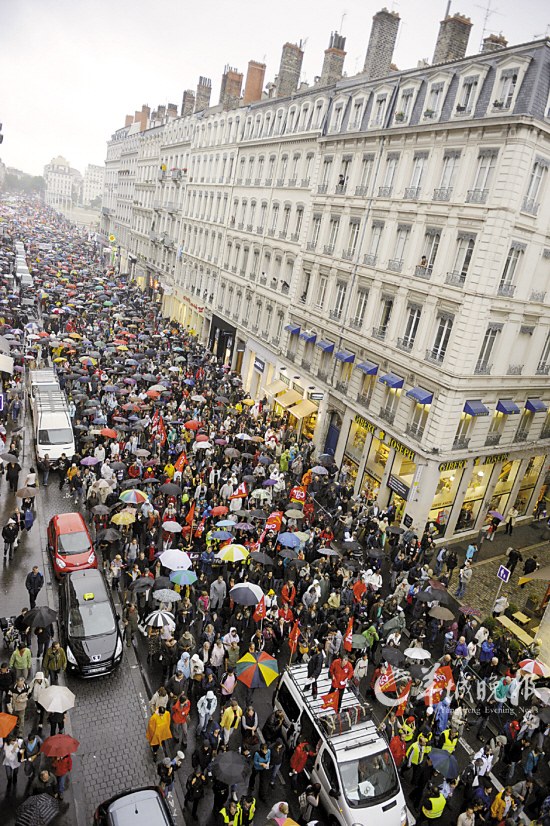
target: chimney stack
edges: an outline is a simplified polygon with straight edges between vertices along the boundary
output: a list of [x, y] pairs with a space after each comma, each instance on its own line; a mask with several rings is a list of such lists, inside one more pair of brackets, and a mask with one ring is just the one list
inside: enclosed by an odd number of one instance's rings
[[245, 85], [243, 101], [245, 105], [262, 99], [262, 94], [265, 76], [266, 65], [252, 60], [249, 61]]
[[431, 64], [436, 65], [462, 59], [466, 53], [471, 28], [473, 24], [470, 19], [457, 12], [454, 16], [447, 15], [444, 20], [440, 22], [440, 28]]
[[329, 85], [334, 83], [341, 79], [343, 75], [343, 67], [346, 54], [345, 49], [346, 38], [333, 31], [330, 38], [329, 47], [325, 50], [324, 59], [320, 80], [321, 85]]
[[400, 21], [399, 14], [384, 8], [374, 15], [363, 70], [369, 80], [385, 76], [389, 74]]
[[177, 105], [172, 103], [168, 103], [167, 110], [167, 114], [168, 118], [174, 118], [178, 116], [178, 109]]
[[195, 106], [194, 112], [198, 112], [207, 109], [210, 105], [210, 100], [212, 88], [211, 79], [201, 76], [200, 76], [196, 91]]
[[505, 37], [501, 34], [491, 34], [483, 39], [482, 53], [494, 52], [505, 48], [509, 44]]
[[126, 115], [125, 118], [125, 127], [128, 127], [132, 125], [134, 121], [134, 117], [131, 115]]
[[159, 105], [157, 108], [157, 115], [159, 120], [163, 120], [165, 118], [166, 114], [166, 107], [163, 105]]
[[219, 103], [226, 109], [236, 108], [239, 104], [241, 93], [243, 78], [243, 74], [236, 69], [226, 65], [223, 73], [221, 82]]
[[304, 54], [301, 45], [286, 43], [283, 47], [279, 71], [276, 82], [276, 97], [279, 98], [290, 96], [296, 93], [298, 86]]
[[185, 90], [183, 94], [181, 108], [181, 116], [185, 116], [193, 113], [195, 106], [195, 94], [193, 90]]
[[140, 131], [144, 131], [147, 127], [149, 117], [151, 112], [150, 108], [146, 105], [142, 105], [141, 111], [136, 111], [134, 117], [134, 122], [140, 124]]

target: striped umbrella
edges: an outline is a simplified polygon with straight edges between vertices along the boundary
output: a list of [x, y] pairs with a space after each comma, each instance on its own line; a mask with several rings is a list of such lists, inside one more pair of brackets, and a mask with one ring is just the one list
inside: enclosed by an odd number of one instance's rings
[[549, 671], [547, 667], [541, 662], [535, 659], [524, 659], [519, 664], [519, 668], [524, 671], [531, 674], [541, 677], [545, 677], [549, 675]]
[[237, 679], [251, 689], [269, 686], [277, 677], [279, 673], [277, 660], [266, 652], [252, 653], [248, 652], [241, 659], [237, 661], [236, 667]]
[[120, 494], [119, 499], [127, 504], [142, 504], [148, 501], [148, 497], [145, 493], [140, 490], [136, 489], [127, 489]]
[[230, 544], [221, 549], [216, 555], [216, 558], [228, 562], [241, 562], [247, 559], [249, 555], [249, 551], [241, 544]]
[[146, 625], [157, 628], [165, 627], [171, 625], [175, 625], [174, 615], [170, 612], [163, 610], [156, 610], [149, 615], [146, 620]]

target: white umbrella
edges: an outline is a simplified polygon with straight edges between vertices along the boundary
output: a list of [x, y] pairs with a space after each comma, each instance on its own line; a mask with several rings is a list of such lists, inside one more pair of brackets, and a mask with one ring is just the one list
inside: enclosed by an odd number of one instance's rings
[[175, 591], [171, 589], [165, 588], [161, 588], [160, 590], [154, 591], [152, 595], [155, 600], [166, 603], [173, 603], [181, 600], [182, 598], [180, 594]]
[[172, 533], [178, 533], [182, 532], [182, 526], [177, 522], [173, 520], [168, 520], [162, 524], [162, 530]]
[[210, 444], [207, 440], [202, 442], [195, 442], [193, 445], [193, 450], [197, 450], [208, 449], [212, 447], [211, 442]]
[[410, 659], [422, 660], [426, 660], [431, 658], [431, 653], [423, 648], [415, 647], [411, 647], [404, 650], [404, 656]]
[[175, 626], [175, 622], [174, 615], [170, 612], [163, 610], [156, 610], [149, 615], [146, 620], [146, 625], [158, 628], [169, 626]]
[[39, 704], [49, 713], [63, 713], [74, 707], [76, 698], [74, 693], [64, 686], [56, 685], [51, 685], [43, 690], [39, 695]]
[[160, 561], [163, 566], [172, 570], [187, 570], [192, 567], [192, 562], [189, 556], [186, 552], [175, 549], [170, 549], [163, 552], [159, 557]]
[[271, 495], [267, 490], [261, 489], [256, 489], [251, 493], [251, 497], [254, 498], [264, 499], [272, 497], [271, 496]]

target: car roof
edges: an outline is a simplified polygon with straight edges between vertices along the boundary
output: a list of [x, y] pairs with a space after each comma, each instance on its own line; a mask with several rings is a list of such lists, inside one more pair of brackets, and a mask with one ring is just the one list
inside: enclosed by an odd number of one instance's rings
[[153, 787], [131, 790], [116, 797], [106, 805], [109, 826], [126, 826], [132, 824], [136, 826], [169, 826], [173, 823], [163, 799], [158, 790]]
[[88, 529], [82, 515], [76, 512], [57, 514], [53, 519], [59, 532], [65, 534], [79, 532]]
[[109, 601], [109, 593], [106, 586], [105, 580], [101, 572], [96, 569], [83, 569], [85, 570], [71, 572], [66, 575], [66, 579], [69, 586], [80, 601], [84, 601], [83, 599], [84, 595], [93, 594], [96, 602]]

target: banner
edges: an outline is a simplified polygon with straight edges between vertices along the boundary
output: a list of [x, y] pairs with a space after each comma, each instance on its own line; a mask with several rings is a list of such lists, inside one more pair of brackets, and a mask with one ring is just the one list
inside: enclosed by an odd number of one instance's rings
[[297, 651], [298, 640], [300, 636], [300, 630], [298, 621], [295, 622], [290, 632], [289, 637], [289, 648], [293, 654]]
[[291, 502], [304, 503], [307, 495], [305, 486], [295, 486], [291, 488], [289, 496]]
[[235, 492], [235, 493], [230, 496], [230, 500], [239, 499], [248, 496], [248, 491], [247, 486], [245, 480], [239, 484]]
[[346, 651], [351, 652], [352, 650], [353, 622], [353, 617], [350, 617], [343, 641], [343, 647]]
[[325, 695], [321, 695], [321, 699], [323, 700], [322, 709], [331, 709], [336, 712], [338, 711], [339, 693], [338, 691], [334, 691]]
[[270, 531], [279, 532], [282, 524], [283, 512], [281, 511], [274, 511], [269, 516], [265, 527], [266, 531]]
[[253, 615], [253, 619], [257, 622], [264, 619], [266, 615], [265, 597], [262, 596], [255, 609]]
[[437, 704], [440, 700], [445, 690], [454, 691], [456, 686], [450, 666], [440, 666], [433, 675], [433, 679], [424, 692], [424, 700], [426, 706], [432, 706]]

